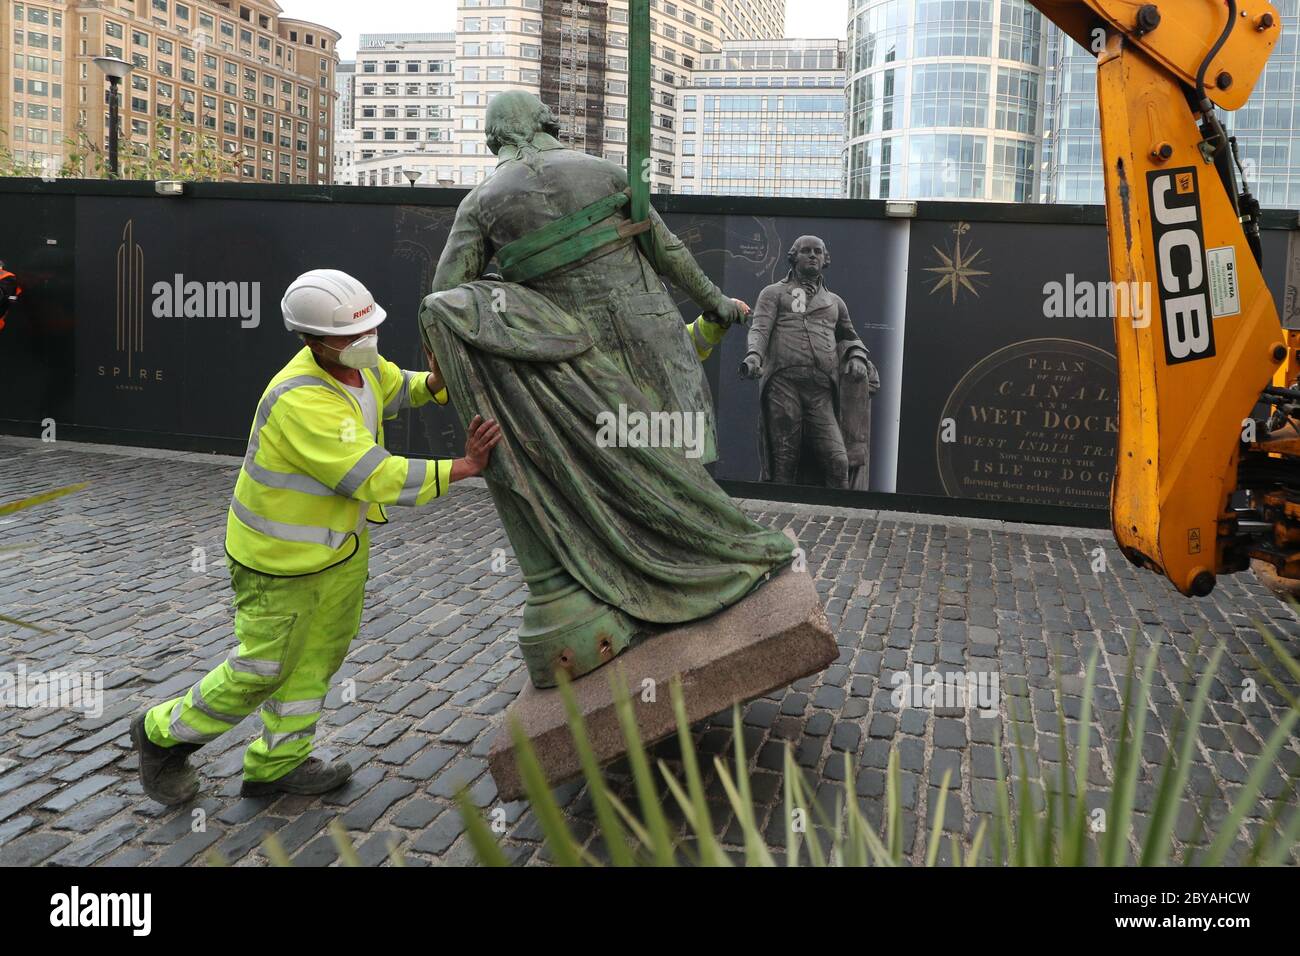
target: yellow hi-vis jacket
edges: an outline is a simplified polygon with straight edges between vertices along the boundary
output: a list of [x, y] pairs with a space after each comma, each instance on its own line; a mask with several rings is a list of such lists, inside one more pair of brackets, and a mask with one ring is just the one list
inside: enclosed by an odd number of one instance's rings
[[426, 373], [405, 371], [381, 357], [378, 367], [362, 371], [377, 403], [378, 436], [372, 436], [359, 403], [349, 391], [319, 366], [306, 346], [270, 382], [259, 403], [228, 514], [225, 549], [233, 560], [256, 571], [281, 577], [310, 574], [347, 560], [358, 550], [363, 506], [368, 521], [387, 523], [383, 504], [422, 505], [446, 492], [450, 482], [451, 460], [411, 459], [390, 454], [383, 448], [383, 422], [404, 408], [448, 401], [445, 389], [434, 396], [429, 393]]

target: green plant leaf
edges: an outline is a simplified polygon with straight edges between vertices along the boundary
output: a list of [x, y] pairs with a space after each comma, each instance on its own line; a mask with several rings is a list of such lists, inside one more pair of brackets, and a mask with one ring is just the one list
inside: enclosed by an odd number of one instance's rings
[[896, 748], [891, 747], [887, 762], [886, 781], [886, 806], [885, 810], [888, 845], [887, 851], [889, 859], [896, 864], [901, 864], [903, 855], [902, 841], [900, 785], [898, 760]]
[[[508, 867], [509, 862], [478, 807], [474, 805], [468, 796], [468, 789], [462, 786], [455, 794], [455, 801], [465, 826], [466, 836], [479, 862], [490, 867]], [[390, 847], [390, 857], [397, 852], [396, 843]]]
[[[1132, 693], [1133, 671], [1138, 652], [1135, 631], [1127, 670], [1121, 715], [1120, 736], [1105, 835], [1103, 841], [1101, 863], [1106, 866], [1121, 866], [1127, 862], [1128, 854], [1127, 838], [1130, 831], [1143, 736], [1147, 717], [1150, 685], [1155, 672], [1158, 642], [1152, 642], [1143, 664], [1143, 671], [1135, 700]], [[1133, 732], [1129, 733], [1129, 713], [1133, 714]]]
[[935, 816], [926, 853], [925, 864], [928, 868], [934, 866], [940, 846], [942, 829], [949, 785], [951, 777], [951, 768], [945, 770], [941, 783], [935, 810]]
[[635, 861], [626, 839], [626, 833], [608, 799], [606, 786], [569, 679], [563, 672], [557, 672], [559, 691], [566, 711], [568, 722], [596, 816], [600, 832], [613, 865], [622, 867], [634, 865]]
[[272, 866], [279, 867], [289, 867], [293, 865], [276, 834], [272, 833], [267, 835], [262, 844], [263, 850]]
[[[774, 866], [774, 862], [754, 818], [752, 803], [744, 803], [738, 789], [726, 767], [719, 758], [714, 757], [714, 766], [726, 794], [731, 803], [744, 837], [747, 866]], [[796, 776], [794, 784], [795, 799], [798, 800], [799, 785]], [[810, 852], [814, 847], [815, 841], [809, 840]]]
[[1231, 845], [1246, 814], [1257, 803], [1260, 790], [1282, 746], [1287, 742], [1300, 715], [1300, 711], [1291, 709], [1270, 735], [1261, 754], [1257, 757], [1245, 783], [1227, 816], [1220, 824], [1216, 838], [1211, 844], [1202, 865], [1209, 866], [1219, 866]]
[[557, 864], [561, 866], [580, 866], [581, 860], [578, 843], [567, 826], [556, 802], [530, 742], [517, 719], [510, 719], [509, 726], [515, 749], [515, 757], [526, 794]]
[[362, 865], [354, 846], [338, 819], [334, 818], [329, 822], [328, 831], [338, 850], [341, 865], [348, 867], [358, 867]]
[[651, 842], [647, 847], [657, 866], [669, 866], [673, 865], [675, 848], [655, 785], [654, 779], [635, 719], [634, 710], [626, 684], [623, 668], [616, 664], [610, 677], [616, 711], [626, 744], [626, 756], [632, 771], [638, 801]]
[[683, 690], [680, 676], [676, 676], [670, 686], [670, 695], [674, 711], [680, 748], [695, 825], [695, 835], [700, 847], [700, 856], [703, 865], [731, 865], [731, 860], [722, 850], [715, 836], [698, 762], [694, 743], [687, 719]]
[[1175, 745], [1178, 751], [1175, 760], [1166, 764], [1157, 788], [1156, 799], [1141, 856], [1141, 864], [1145, 867], [1167, 863], [1170, 837], [1173, 831], [1179, 798], [1185, 790], [1190, 770], [1192, 752], [1196, 741], [1198, 726], [1208, 698], [1209, 690], [1225, 648], [1221, 643], [1215, 648], [1208, 665], [1197, 684], [1190, 714], [1182, 724], [1177, 743], [1171, 740], [1171, 751]]
[[87, 488], [89, 483], [83, 482], [45, 492], [29, 497], [8, 502], [0, 503], [0, 517], [8, 515], [46, 503]]
[[6, 615], [0, 614], [0, 623], [3, 623], [34, 630], [40, 633], [49, 634], [57, 633], [54, 630], [35, 623], [12, 617]]

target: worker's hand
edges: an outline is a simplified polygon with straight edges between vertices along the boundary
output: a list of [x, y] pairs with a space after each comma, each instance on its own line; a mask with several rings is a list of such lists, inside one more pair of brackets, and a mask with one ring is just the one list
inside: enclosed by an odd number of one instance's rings
[[445, 380], [444, 380], [436, 359], [428, 349], [424, 347], [424, 353], [430, 372], [427, 383], [430, 394], [435, 394], [445, 386]]
[[861, 357], [854, 357], [848, 360], [846, 368], [846, 373], [848, 377], [856, 381], [864, 380], [868, 374], [866, 362]]
[[468, 469], [464, 476], [478, 475], [487, 467], [493, 448], [501, 441], [502, 433], [499, 425], [495, 420], [485, 419], [476, 414], [469, 425], [464, 461]]
[[749, 305], [738, 299], [725, 299], [715, 311], [723, 326], [728, 328], [737, 323], [742, 323], [751, 311]]
[[760, 357], [756, 354], [750, 353], [743, 361], [740, 367], [740, 373], [742, 377], [749, 379], [756, 379], [762, 376], [762, 366]]

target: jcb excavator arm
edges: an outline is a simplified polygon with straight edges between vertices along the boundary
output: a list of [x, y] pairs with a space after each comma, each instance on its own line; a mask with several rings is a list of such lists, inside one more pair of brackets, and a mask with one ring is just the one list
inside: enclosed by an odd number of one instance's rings
[[[1285, 577], [1300, 577], [1300, 444], [1297, 345], [1283, 329], [1260, 271], [1259, 206], [1237, 177], [1236, 143], [1225, 134], [1214, 108], [1235, 109], [1246, 103], [1281, 32], [1277, 10], [1262, 0], [1164, 0], [1157, 4], [1116, 0], [1029, 0], [1077, 42], [1096, 53], [1110, 269], [1118, 306], [1114, 320], [1119, 372], [1119, 437], [1111, 503], [1112, 527], [1122, 551], [1134, 562], [1164, 573], [1184, 595], [1207, 595], [1219, 574], [1244, 570], [1253, 556], [1271, 561]], [[1258, 406], [1266, 419], [1252, 419]]]

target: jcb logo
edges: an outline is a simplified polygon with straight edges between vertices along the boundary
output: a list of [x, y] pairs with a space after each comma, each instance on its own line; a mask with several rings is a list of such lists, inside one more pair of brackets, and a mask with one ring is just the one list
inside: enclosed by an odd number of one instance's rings
[[1166, 171], [1152, 171], [1147, 174], [1152, 214], [1152, 226], [1159, 284], [1159, 296], [1163, 321], [1166, 362], [1170, 364], [1210, 357], [1215, 353], [1195, 168], [1188, 167]]

